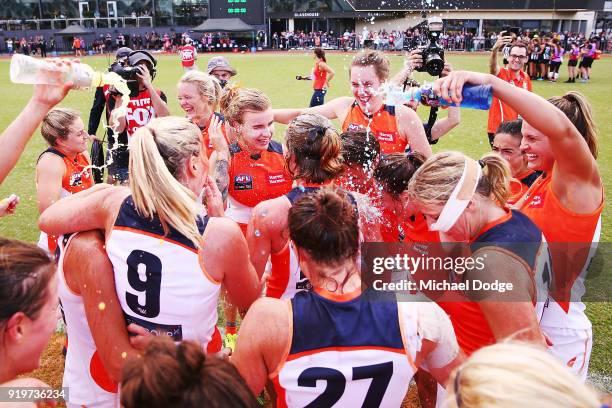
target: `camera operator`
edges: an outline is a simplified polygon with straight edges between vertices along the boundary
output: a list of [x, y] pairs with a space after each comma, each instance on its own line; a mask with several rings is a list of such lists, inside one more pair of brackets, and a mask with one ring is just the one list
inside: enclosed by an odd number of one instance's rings
[[113, 113], [121, 104], [122, 96], [113, 89], [109, 89], [110, 94], [109, 102], [114, 101], [113, 108], [110, 113], [110, 126], [120, 134], [118, 138], [119, 147], [110, 154], [114, 162], [109, 165], [113, 170], [113, 181], [118, 181], [123, 184], [127, 182], [128, 175], [127, 171], [129, 159], [129, 154], [127, 146], [130, 138], [136, 130], [145, 125], [154, 118], [168, 116], [169, 112], [166, 95], [160, 90], [153, 87], [152, 82], [155, 72], [156, 60], [148, 51], [138, 50], [129, 54], [126, 64], [118, 73], [127, 80], [131, 92], [126, 115], [114, 117]]
[[[98, 167], [103, 166], [105, 162], [102, 142], [94, 136], [97, 132], [102, 114], [106, 107], [106, 123], [109, 124], [110, 114], [114, 107], [114, 97], [112, 101], [113, 106], [109, 106], [109, 98], [108, 87], [101, 86], [96, 89], [94, 100], [90, 113], [88, 124], [88, 134], [92, 137], [91, 160], [93, 165]], [[134, 51], [130, 48], [126, 47], [122, 47], [117, 51], [115, 60], [113, 64], [119, 64], [124, 65], [127, 60], [128, 55]], [[93, 173], [95, 183], [103, 183], [103, 169], [94, 168]], [[108, 139], [108, 148], [111, 149], [115, 143], [115, 138], [111, 129], [107, 127], [106, 132]], [[109, 177], [111, 176], [110, 168], [109, 170]], [[113, 68], [111, 64], [109, 71]]]
[[[523, 66], [527, 62], [528, 54], [527, 46], [517, 41], [512, 45], [513, 39], [512, 33], [508, 31], [504, 31], [499, 35], [495, 44], [492, 49], [489, 63], [490, 73], [513, 85], [527, 90], [532, 92], [532, 85], [530, 77], [523, 70]], [[518, 119], [518, 113], [512, 109], [509, 105], [494, 97], [489, 113], [487, 130], [489, 143], [492, 146], [495, 133], [501, 123]], [[508, 55], [508, 64], [507, 68], [503, 68], [498, 65], [497, 56], [499, 50], [508, 44], [512, 44]]]
[[[438, 108], [431, 107], [428, 122], [422, 123], [428, 140], [431, 145], [436, 144], [440, 138], [456, 127], [460, 122], [460, 108], [456, 107], [450, 107], [446, 109], [448, 113], [447, 117], [437, 121]], [[415, 49], [410, 52], [406, 59], [403, 69], [392, 78], [392, 82], [405, 88], [421, 86], [417, 82], [411, 79], [412, 72], [416, 69], [420, 69], [423, 66], [422, 49]], [[445, 62], [441, 76], [447, 76], [452, 70], [451, 63]], [[416, 111], [419, 105], [419, 101], [412, 101], [405, 105]]]

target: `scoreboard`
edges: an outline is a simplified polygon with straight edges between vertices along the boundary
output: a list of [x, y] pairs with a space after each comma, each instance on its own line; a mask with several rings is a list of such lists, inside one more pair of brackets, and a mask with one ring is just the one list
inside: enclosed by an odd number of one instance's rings
[[210, 0], [209, 5], [210, 15], [209, 13], [209, 18], [239, 18], [249, 25], [261, 25], [265, 24], [265, 0]]

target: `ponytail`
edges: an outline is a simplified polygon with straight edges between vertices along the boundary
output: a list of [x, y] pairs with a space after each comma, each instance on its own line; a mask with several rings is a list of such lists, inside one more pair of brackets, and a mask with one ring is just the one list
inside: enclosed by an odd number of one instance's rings
[[152, 120], [149, 124], [137, 130], [133, 136], [130, 145], [129, 169], [130, 173], [130, 187], [135, 206], [140, 215], [152, 219], [155, 215], [160, 219], [165, 235], [169, 234], [170, 226], [194, 243], [196, 248], [200, 247], [201, 236], [196, 221], [198, 210], [195, 194], [179, 182], [186, 164], [191, 157], [199, 155], [200, 148], [199, 129], [185, 118], [167, 117]]
[[322, 183], [332, 180], [340, 175], [343, 170], [343, 162], [341, 154], [341, 140], [336, 130], [328, 119], [318, 114], [304, 114], [299, 116], [290, 123], [286, 131], [286, 141], [288, 153], [287, 162], [293, 161], [295, 168], [289, 169], [294, 179], [302, 179], [314, 183]]
[[498, 203], [504, 207], [510, 194], [510, 186], [511, 172], [509, 167], [507, 161], [497, 154], [489, 153], [481, 158], [479, 162], [483, 168], [483, 175], [478, 184], [476, 191], [484, 196], [493, 196]]
[[596, 131], [596, 127], [592, 115], [592, 109], [590, 104], [584, 95], [576, 91], [571, 91], [562, 96], [553, 97], [547, 100], [563, 112], [573, 124], [585, 140], [592, 155], [596, 160], [598, 155], [598, 139]]

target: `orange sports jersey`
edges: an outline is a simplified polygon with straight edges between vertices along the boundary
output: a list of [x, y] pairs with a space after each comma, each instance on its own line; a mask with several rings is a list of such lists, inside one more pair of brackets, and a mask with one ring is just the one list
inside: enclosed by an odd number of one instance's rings
[[281, 144], [275, 141], [270, 141], [268, 149], [257, 155], [252, 155], [237, 143], [232, 144], [230, 148], [231, 160], [229, 170], [229, 197], [247, 207], [254, 207], [260, 202], [281, 196], [291, 190], [292, 178], [286, 168], [286, 164]]
[[[62, 179], [61, 192], [60, 197], [63, 198], [72, 194], [88, 189], [94, 185], [91, 169], [85, 169], [91, 164], [86, 156], [82, 153], [77, 154], [74, 160], [68, 158], [66, 154], [54, 147], [50, 147], [40, 155], [38, 160], [46, 153], [55, 154], [63, 159], [65, 166], [65, 170]], [[48, 250], [53, 253], [56, 249], [57, 245], [57, 236], [46, 236], [46, 245]]]
[[[518, 113], [512, 109], [509, 105], [494, 97], [489, 111], [487, 133], [494, 133], [502, 122], [516, 120], [518, 117]], [[519, 79], [514, 78], [511, 72], [506, 68], [501, 68], [497, 76], [499, 78], [513, 85], [531, 92], [532, 90], [532, 85], [530, 77], [522, 69], [519, 73]]]
[[[576, 290], [575, 285], [585, 285], [577, 280], [585, 273], [592, 256], [591, 249], [593, 243], [598, 243], [601, 226], [601, 215], [605, 199], [596, 210], [589, 214], [579, 214], [571, 211], [563, 206], [552, 190], [552, 176], [543, 173], [527, 192], [524, 200], [520, 205], [520, 210], [532, 219], [535, 224], [542, 230], [547, 242], [551, 243], [550, 248], [552, 263], [553, 290], [551, 292], [551, 296], [567, 314], [570, 308], [570, 294]], [[572, 301], [581, 302], [575, 296], [571, 296]]]
[[542, 173], [539, 171], [528, 169], [510, 180], [510, 196], [507, 201], [510, 205], [517, 203], [523, 196]]
[[[501, 217], [487, 224], [470, 244], [471, 253], [476, 253], [479, 249], [497, 247], [503, 252], [517, 259], [528, 268], [532, 284], [533, 293], [530, 294], [535, 305], [536, 287], [535, 279], [538, 273], [537, 269], [540, 264], [539, 260], [542, 255], [543, 240], [541, 231], [528, 217], [516, 210], [511, 210]], [[451, 297], [458, 301], [438, 302], [439, 306], [449, 315], [459, 344], [462, 349], [468, 356], [478, 349], [495, 343], [496, 339], [481, 308], [480, 303], [472, 301], [463, 293], [452, 292]]]
[[351, 131], [363, 131], [369, 128], [370, 132], [374, 135], [379, 142], [380, 146], [380, 152], [385, 153], [404, 152], [408, 146], [408, 141], [401, 138], [398, 128], [395, 113], [395, 107], [391, 106], [383, 105], [379, 111], [370, 116], [365, 114], [361, 109], [358, 103], [355, 101], [343, 123], [342, 128], [342, 132]]
[[[212, 116], [211, 117], [208, 122], [204, 128], [201, 128], [202, 140], [203, 145], [206, 150], [207, 159], [208, 157], [209, 159], [214, 149], [211, 143], [209, 133], [208, 135], [208, 130]], [[230, 144], [226, 131], [225, 124], [224, 122], [221, 126], [222, 133], [225, 137], [227, 143]], [[213, 113], [222, 120], [223, 120], [223, 116], [217, 113]]]
[[405, 219], [401, 219], [395, 213], [384, 207], [382, 214], [383, 221], [380, 227], [381, 234], [383, 238], [383, 242], [392, 243], [405, 242], [409, 243], [414, 242], [420, 243], [435, 242], [440, 242], [440, 237], [438, 232], [429, 230], [425, 217], [420, 212]]
[[318, 90], [322, 90], [326, 84], [327, 76], [328, 75], [327, 71], [320, 69], [319, 64], [319, 62], [316, 62], [314, 66], [313, 74], [314, 78], [313, 85], [313, 89]]

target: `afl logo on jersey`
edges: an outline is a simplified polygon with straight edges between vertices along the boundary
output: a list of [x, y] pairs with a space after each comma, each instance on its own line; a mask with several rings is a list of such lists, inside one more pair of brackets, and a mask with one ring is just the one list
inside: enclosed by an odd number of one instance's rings
[[234, 177], [234, 190], [252, 190], [253, 188], [253, 180], [251, 176], [246, 174], [239, 174]]
[[533, 196], [529, 205], [530, 208], [541, 208], [543, 207], [543, 203], [545, 196], [545, 191], [541, 193]]
[[358, 131], [364, 131], [365, 129], [362, 125], [351, 123], [350, 123], [347, 128], [347, 131], [357, 132]]
[[76, 172], [71, 175], [69, 183], [70, 183], [70, 186], [78, 186], [82, 185], [82, 173], [80, 172]]

